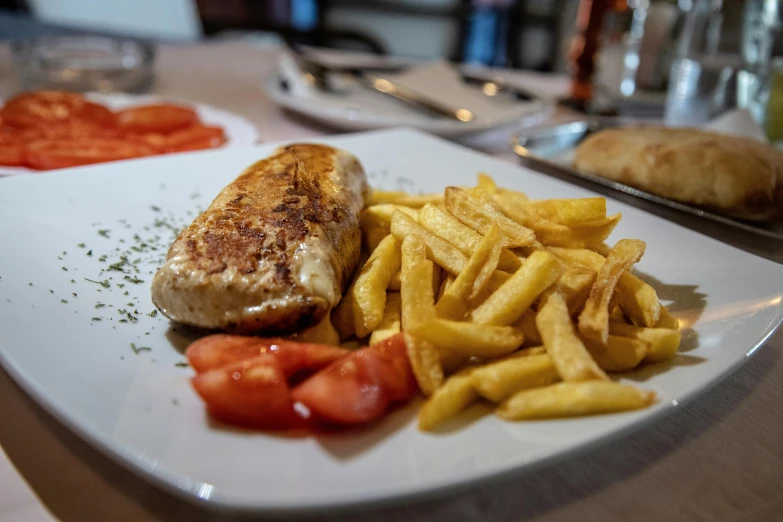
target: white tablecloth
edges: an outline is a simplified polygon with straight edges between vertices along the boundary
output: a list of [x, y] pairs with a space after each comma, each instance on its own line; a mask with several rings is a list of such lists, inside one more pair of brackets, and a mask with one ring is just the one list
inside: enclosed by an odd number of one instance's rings
[[[463, 520], [632, 521], [689, 520], [718, 521], [754, 521], [783, 520], [783, 359], [780, 354], [783, 337], [779, 332], [739, 371], [698, 399], [650, 427], [580, 455], [529, 474], [486, 483], [443, 496], [339, 514], [323, 514], [301, 520], [353, 520], [367, 522], [386, 520], [422, 520], [450, 522]], [[212, 513], [186, 503], [142, 481], [91, 448], [40, 409], [0, 369], [0, 521], [92, 521], [227, 520], [231, 517]], [[262, 140], [305, 139], [331, 132], [278, 110], [261, 92], [261, 81], [273, 71], [275, 51], [235, 43], [191, 46], [164, 46], [159, 49], [158, 80], [153, 92], [208, 103], [242, 114], [257, 125]], [[686, 218], [677, 218], [679, 222], [761, 255], [782, 262], [783, 253], [777, 244]], [[558, 96], [567, 88], [563, 78], [517, 73], [529, 86]], [[0, 97], [15, 91], [7, 48], [0, 48]], [[493, 154], [512, 159], [507, 147], [508, 135], [501, 134], [474, 141]]]

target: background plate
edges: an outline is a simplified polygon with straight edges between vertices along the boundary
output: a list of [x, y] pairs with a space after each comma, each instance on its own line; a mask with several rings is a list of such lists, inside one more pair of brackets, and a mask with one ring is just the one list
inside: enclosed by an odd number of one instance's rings
[[[294, 439], [229, 429], [210, 422], [200, 401], [189, 386], [190, 368], [177, 366], [184, 358], [181, 351], [193, 335], [172, 326], [160, 315], [150, 316], [149, 282], [178, 226], [185, 224], [246, 166], [269, 153], [274, 145], [267, 145], [136, 160], [4, 180], [0, 199], [0, 361], [25, 390], [61, 421], [113, 458], [162, 487], [211, 506], [262, 511], [301, 510], [360, 503], [427, 492], [533, 466], [643, 425], [703, 390], [734, 369], [766, 339], [782, 318], [783, 268], [610, 199], [608, 209], [625, 215], [611, 239], [630, 237], [645, 239], [648, 246], [638, 273], [655, 287], [685, 328], [681, 355], [669, 363], [645, 367], [623, 379], [658, 392], [659, 402], [648, 410], [578, 419], [508, 424], [475, 408], [457, 423], [462, 428], [435, 434], [420, 433], [415, 426], [415, 404], [365, 429], [339, 435]], [[501, 185], [526, 191], [532, 198], [589, 196], [593, 193], [527, 169], [493, 159], [415, 131], [399, 130], [323, 139], [358, 154], [376, 187], [417, 191], [441, 191], [447, 184], [472, 185], [478, 171], [490, 172]], [[123, 254], [139, 272], [122, 263]]]

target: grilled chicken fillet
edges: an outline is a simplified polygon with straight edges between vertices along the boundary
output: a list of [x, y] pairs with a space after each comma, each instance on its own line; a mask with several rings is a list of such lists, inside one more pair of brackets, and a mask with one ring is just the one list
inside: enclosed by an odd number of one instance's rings
[[207, 210], [180, 234], [170, 248], [165, 265], [156, 272], [152, 285], [152, 299], [160, 311], [172, 320], [201, 328], [237, 331], [286, 333], [315, 324], [338, 302], [358, 262], [361, 237], [358, 216], [368, 189], [364, 172], [358, 160], [348, 152], [317, 144], [294, 144], [279, 149], [270, 157], [253, 164], [220, 193]]

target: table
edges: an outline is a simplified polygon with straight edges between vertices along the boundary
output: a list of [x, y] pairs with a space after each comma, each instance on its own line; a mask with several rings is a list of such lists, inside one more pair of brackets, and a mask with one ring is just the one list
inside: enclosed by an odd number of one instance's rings
[[[533, 473], [489, 482], [470, 489], [426, 499], [344, 513], [325, 513], [296, 520], [337, 521], [413, 520], [454, 521], [465, 520], [632, 521], [689, 520], [750, 522], [783, 519], [783, 360], [783, 332], [779, 332], [737, 372], [699, 398], [647, 428]], [[43, 411], [0, 369], [0, 521], [94, 521], [231, 520], [231, 516], [212, 513], [164, 493], [98, 453]], [[272, 71], [276, 50], [235, 43], [219, 43], [185, 46], [160, 46], [156, 93], [208, 103], [242, 114], [257, 125], [262, 140], [307, 139], [330, 132], [280, 111], [260, 91], [261, 80]], [[778, 262], [783, 262], [783, 251], [773, 243], [680, 217], [675, 220]], [[8, 47], [0, 47], [0, 97], [14, 91]], [[525, 74], [528, 83], [553, 93], [565, 89], [564, 79]], [[510, 158], [503, 139], [476, 142], [490, 152]]]

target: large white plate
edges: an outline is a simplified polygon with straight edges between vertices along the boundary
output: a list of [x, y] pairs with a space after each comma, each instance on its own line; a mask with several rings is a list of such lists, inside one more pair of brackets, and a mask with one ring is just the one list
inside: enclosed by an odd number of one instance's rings
[[[104, 94], [100, 93], [90, 93], [86, 96], [92, 100], [101, 103], [114, 110], [120, 110], [135, 106], [170, 102], [191, 107], [197, 112], [201, 121], [206, 124], [219, 126], [224, 129], [226, 137], [225, 147], [244, 146], [256, 144], [259, 138], [257, 130], [253, 124], [245, 118], [225, 110], [208, 105], [169, 97], [163, 97], [155, 95], [138, 95], [119, 93]], [[23, 174], [40, 174], [41, 171], [20, 167], [12, 167], [0, 166], [0, 177]]]
[[[416, 430], [415, 404], [366, 429], [340, 435], [298, 439], [227, 429], [210, 422], [188, 382], [192, 370], [176, 366], [188, 337], [159, 316], [150, 317], [149, 280], [172, 234], [167, 224], [184, 224], [244, 167], [272, 151], [271, 145], [137, 160], [3, 180], [0, 197], [0, 361], [14, 377], [45, 408], [108, 455], [163, 487], [212, 506], [262, 510], [298, 510], [392, 498], [466, 483], [516, 469], [524, 469], [638, 427], [673, 409], [736, 368], [765, 341], [782, 318], [783, 268], [612, 200], [608, 210], [625, 215], [612, 238], [644, 238], [649, 248], [638, 268], [672, 307], [686, 329], [682, 353], [670, 364], [648, 366], [629, 379], [658, 393], [659, 403], [644, 411], [567, 420], [507, 423], [489, 415], [447, 433], [427, 434]], [[358, 154], [376, 186], [435, 192], [450, 184], [470, 185], [479, 171], [490, 172], [502, 185], [524, 190], [534, 197], [581, 197], [592, 193], [543, 175], [463, 149], [415, 131], [399, 130], [323, 139]], [[144, 280], [133, 285], [118, 271], [99, 273], [137, 243], [134, 234], [144, 241], [159, 234], [159, 251], [131, 254], [141, 271], [127, 277]], [[135, 323], [121, 323], [120, 309], [140, 312]], [[110, 290], [84, 279], [102, 280], [112, 277]], [[130, 345], [153, 349], [135, 354]], [[95, 308], [98, 301], [114, 307]]]

